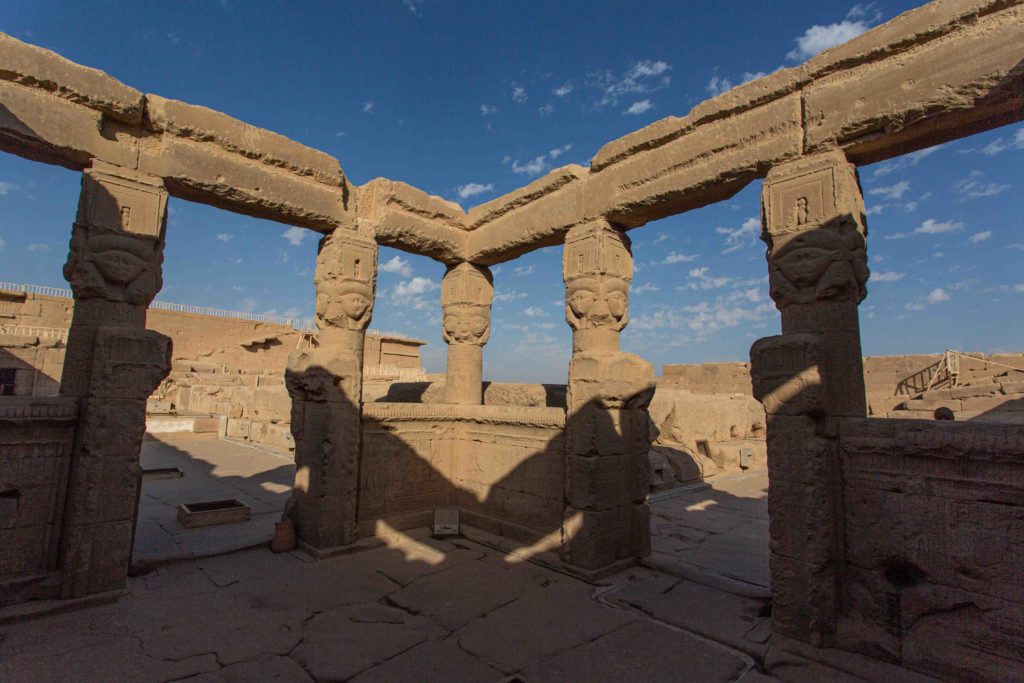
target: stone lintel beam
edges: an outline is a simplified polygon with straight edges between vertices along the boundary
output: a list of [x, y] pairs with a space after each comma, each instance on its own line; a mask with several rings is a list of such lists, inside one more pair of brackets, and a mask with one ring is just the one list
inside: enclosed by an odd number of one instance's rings
[[582, 216], [583, 190], [587, 175], [587, 168], [576, 165], [569, 165], [553, 171], [526, 186], [504, 196], [473, 208], [467, 213], [467, 224], [470, 231], [467, 261], [492, 265], [510, 260], [541, 247], [561, 244], [568, 230], [579, 223]]
[[429, 194], [404, 183], [379, 178], [355, 188], [357, 215], [359, 219], [369, 221], [373, 226], [378, 244], [429, 257], [452, 266], [466, 260], [469, 236], [465, 223], [465, 215], [459, 205]]

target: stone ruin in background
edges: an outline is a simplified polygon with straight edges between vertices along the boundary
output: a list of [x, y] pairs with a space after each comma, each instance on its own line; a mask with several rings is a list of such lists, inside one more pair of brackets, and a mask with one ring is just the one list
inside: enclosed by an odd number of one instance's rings
[[[866, 294], [868, 233], [856, 167], [1024, 119], [1024, 9], [1020, 2], [938, 1], [911, 11], [801, 65], [758, 79], [603, 146], [586, 167], [571, 165], [471, 210], [384, 178], [352, 187], [333, 157], [208, 109], [147, 94], [46, 51], [0, 34], [0, 149], [82, 172], [82, 191], [65, 272], [75, 297], [59, 397], [3, 400], [0, 406], [1, 597], [5, 604], [40, 598], [75, 600], [114, 597], [125, 585], [139, 486], [138, 459], [147, 398], [172, 369], [169, 338], [146, 327], [147, 307], [160, 289], [168, 195], [324, 233], [316, 273], [319, 346], [294, 352], [286, 376], [298, 468], [290, 511], [303, 547], [314, 556], [329, 556], [359, 538], [424, 524], [439, 503], [462, 507], [466, 523], [519, 541], [578, 575], [600, 576], [637, 561], [648, 551], [648, 406], [655, 383], [651, 365], [618, 349], [618, 334], [627, 323], [631, 259], [628, 230], [724, 199], [763, 177], [762, 220], [772, 298], [781, 312], [782, 334], [755, 342], [750, 355], [753, 391], [766, 410], [772, 581], [772, 657], [820, 660], [873, 680], [902, 679], [914, 671], [946, 679], [1000, 680], [1008, 666], [1020, 671], [1024, 638], [1024, 426], [868, 418], [857, 309]], [[563, 244], [567, 323], [574, 329], [566, 407], [482, 405], [480, 350], [490, 324], [490, 267], [541, 247]], [[449, 362], [443, 403], [364, 402], [362, 394], [364, 335], [372, 314], [378, 244], [427, 256], [448, 265], [442, 307]]]

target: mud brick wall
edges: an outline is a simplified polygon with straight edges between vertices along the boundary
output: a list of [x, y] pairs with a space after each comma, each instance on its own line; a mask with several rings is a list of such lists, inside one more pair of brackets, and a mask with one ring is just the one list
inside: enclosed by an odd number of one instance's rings
[[913, 420], [843, 419], [839, 439], [845, 490], [845, 555], [836, 646], [874, 656], [947, 681], [1012, 681], [1024, 666], [1024, 584], [1020, 580], [1020, 568], [1024, 566], [1024, 426], [938, 422]]

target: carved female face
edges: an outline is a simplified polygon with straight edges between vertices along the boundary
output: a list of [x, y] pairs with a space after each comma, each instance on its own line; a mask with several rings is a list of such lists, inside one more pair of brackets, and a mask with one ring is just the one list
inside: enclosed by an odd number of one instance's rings
[[92, 261], [106, 281], [115, 284], [124, 285], [132, 281], [141, 274], [146, 267], [146, 262], [141, 258], [125, 251], [115, 250], [107, 250], [92, 255]]
[[364, 295], [355, 292], [351, 292], [341, 296], [339, 304], [345, 315], [355, 320], [361, 319], [365, 314], [370, 306], [370, 302]]
[[786, 279], [798, 287], [814, 286], [826, 272], [831, 264], [843, 255], [844, 247], [839, 237], [829, 232], [818, 232], [811, 234], [798, 236], [779, 250], [774, 259], [774, 264]]
[[619, 324], [625, 317], [628, 307], [628, 283], [620, 278], [611, 277], [601, 278], [581, 278], [570, 283], [567, 299], [569, 317], [568, 322], [577, 329], [588, 329], [610, 327], [621, 329]]
[[443, 320], [443, 329], [445, 340], [449, 343], [474, 343], [481, 344], [486, 342], [486, 336], [489, 330], [489, 322], [486, 307], [467, 305], [452, 305], [446, 308]]

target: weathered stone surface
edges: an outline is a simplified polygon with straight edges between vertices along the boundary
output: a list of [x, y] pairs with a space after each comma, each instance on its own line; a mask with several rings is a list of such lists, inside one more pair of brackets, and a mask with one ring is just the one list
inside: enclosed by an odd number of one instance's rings
[[626, 226], [635, 227], [656, 219], [729, 198], [754, 179], [764, 174], [771, 165], [798, 156], [801, 152], [800, 97], [795, 94], [728, 118], [708, 122], [663, 145], [640, 152], [589, 176], [585, 188], [585, 216], [602, 216]]
[[569, 165], [552, 171], [543, 177], [516, 191], [470, 210], [466, 218], [469, 229], [474, 231], [469, 238], [467, 257], [472, 262], [491, 265], [510, 260], [535, 249], [560, 243], [568, 230], [582, 220], [584, 187], [588, 171], [579, 165]]
[[279, 134], [247, 124], [220, 112], [200, 106], [146, 94], [146, 125], [151, 130], [201, 142], [213, 143], [227, 151], [303, 176], [310, 176], [320, 182], [335, 187], [339, 187], [346, 181], [337, 160], [325, 153], [305, 146]]
[[101, 71], [76, 64], [53, 52], [18, 40], [9, 35], [0, 33], [0, 79], [43, 90], [64, 99], [81, 104], [125, 123], [140, 124], [143, 112], [143, 94], [123, 84]]
[[77, 103], [57, 98], [47, 92], [0, 80], [0, 101], [4, 102], [0, 110], [0, 149], [34, 160], [50, 163], [77, 170], [87, 167], [93, 159], [99, 159], [130, 168], [136, 165], [138, 157], [138, 146], [131, 140], [113, 140], [103, 135], [102, 114]]
[[156, 144], [144, 144], [139, 153], [139, 170], [164, 178], [167, 188], [174, 196], [211, 205], [235, 212], [327, 232], [340, 225], [349, 225], [354, 222], [349, 215], [343, 188], [331, 186], [224, 150], [216, 145], [164, 135]]
[[[870, 163], [1017, 120], [1024, 102], [1019, 83], [1023, 72], [1018, 47], [1024, 39], [1024, 8], [1016, 7], [983, 16], [940, 37], [891, 57], [820, 78], [804, 90], [807, 152], [840, 145], [856, 163]], [[836, 55], [822, 55], [822, 70], [830, 69], [829, 60], [857, 59], [853, 56], [864, 43], [848, 46]], [[860, 38], [866, 43], [871, 33]], [[899, 30], [894, 25], [887, 32]]]
[[429, 256], [448, 264], [455, 264], [467, 259], [468, 236], [464, 222], [464, 214], [458, 205], [428, 194], [404, 183], [379, 178], [355, 189], [359, 218], [371, 222], [379, 244]]
[[428, 681], [457, 681], [461, 683], [492, 683], [503, 678], [502, 673], [463, 651], [454, 641], [449, 639], [444, 641], [431, 641], [425, 642], [351, 679], [353, 683], [393, 683], [397, 681], [423, 680]]

